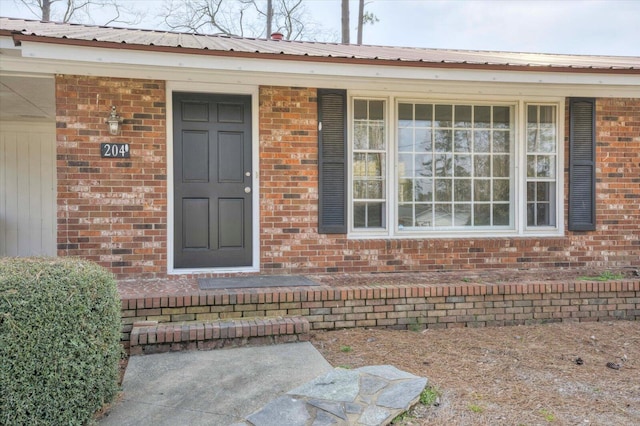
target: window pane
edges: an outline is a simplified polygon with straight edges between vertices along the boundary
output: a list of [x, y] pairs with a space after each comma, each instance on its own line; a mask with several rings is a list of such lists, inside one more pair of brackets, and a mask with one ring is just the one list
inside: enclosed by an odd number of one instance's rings
[[509, 201], [510, 197], [509, 196], [510, 185], [510, 181], [506, 179], [495, 179], [493, 182], [493, 201]]
[[402, 177], [410, 177], [414, 176], [414, 172], [413, 155], [411, 154], [398, 154], [398, 175]]
[[556, 148], [556, 131], [555, 124], [542, 124], [540, 127], [540, 134], [539, 151], [546, 153], [555, 152]]
[[530, 152], [535, 152], [537, 151], [538, 139], [538, 128], [536, 124], [532, 125], [528, 123], [527, 132], [527, 151]]
[[398, 105], [398, 123], [399, 127], [406, 127], [413, 126], [413, 104], [402, 104], [402, 103]]
[[353, 186], [353, 197], [358, 199], [362, 199], [366, 198], [366, 181], [365, 181], [361, 179], [354, 179]]
[[359, 228], [366, 227], [366, 203], [354, 203], [354, 227]]
[[508, 155], [493, 155], [493, 177], [510, 177], [509, 157]]
[[367, 227], [383, 227], [383, 203], [369, 203], [367, 210]]
[[474, 128], [487, 128], [491, 127], [491, 107], [487, 106], [474, 106]]
[[454, 147], [456, 152], [472, 152], [472, 146], [471, 131], [465, 130], [456, 130], [454, 133]]
[[452, 179], [436, 179], [435, 182], [435, 201], [452, 201]]
[[[412, 128], [400, 128], [398, 131], [398, 150], [401, 152], [409, 152], [413, 151], [413, 138], [414, 136]], [[354, 145], [354, 149], [362, 149], [360, 146]]]
[[429, 202], [433, 201], [433, 181], [430, 179], [415, 179], [415, 200], [421, 202]]
[[358, 123], [354, 123], [354, 149], [360, 150], [362, 149], [366, 149], [368, 145], [367, 139], [369, 134], [367, 133], [368, 129], [366, 124]]
[[494, 128], [506, 129], [510, 128], [510, 107], [493, 106], [493, 122]]
[[433, 175], [433, 155], [415, 155], [415, 176], [425, 177], [429, 177]]
[[369, 119], [372, 120], [384, 120], [384, 101], [369, 101]]
[[487, 179], [483, 180], [474, 180], [474, 201], [490, 201], [491, 197], [491, 181]]
[[435, 226], [450, 226], [453, 224], [452, 217], [452, 204], [435, 204]]
[[452, 152], [452, 130], [435, 130], [435, 152]]
[[385, 146], [384, 128], [382, 125], [378, 125], [372, 124], [369, 128], [369, 149], [374, 150], [383, 150]]
[[490, 208], [491, 204], [474, 204], [474, 226], [488, 226], [492, 223], [490, 221], [491, 213]]
[[540, 155], [542, 156], [537, 156], [536, 176], [541, 177], [555, 177], [555, 158], [550, 156], [544, 156]]
[[454, 196], [454, 200], [459, 202], [462, 201], [471, 201], [471, 179], [459, 179], [454, 182], [455, 187]]
[[398, 193], [398, 202], [413, 202], [413, 180], [409, 179], [400, 179]]
[[490, 131], [474, 131], [474, 152], [490, 152]]
[[417, 204], [415, 208], [415, 225], [422, 227], [433, 226], [433, 208], [431, 204]]
[[455, 208], [454, 222], [454, 226], [472, 226], [471, 219], [471, 204], [457, 204], [453, 207]]
[[471, 106], [461, 105], [456, 105], [455, 108], [455, 127], [471, 127], [472, 122], [471, 115]]
[[371, 199], [380, 199], [384, 198], [384, 193], [382, 184], [382, 180], [368, 180], [367, 183], [366, 197], [364, 198]]
[[367, 101], [363, 100], [355, 100], [354, 103], [354, 119], [359, 120], [366, 120], [368, 117], [367, 111], [368, 109], [368, 105]]
[[416, 126], [425, 127], [431, 127], [433, 123], [432, 122], [432, 117], [433, 107], [429, 104], [425, 105], [421, 104], [417, 104], [415, 107], [415, 114]]
[[509, 225], [509, 204], [493, 204], [493, 225], [498, 226], [505, 226]]
[[435, 127], [452, 127], [452, 105], [436, 105], [435, 108], [435, 124], [434, 122]]
[[455, 166], [454, 173], [456, 177], [467, 177], [471, 176], [472, 170], [471, 161], [472, 155], [455, 155]]
[[452, 162], [452, 154], [439, 154], [435, 156], [435, 175], [441, 177], [448, 177], [452, 176], [453, 167]]
[[497, 130], [493, 132], [493, 152], [498, 153], [506, 153], [510, 152], [510, 142], [509, 138], [510, 132], [506, 131], [497, 131]]
[[427, 129], [421, 129], [417, 128], [415, 131], [415, 149], [417, 152], [430, 151], [432, 150], [432, 134], [431, 130]]
[[479, 177], [490, 177], [491, 173], [490, 172], [490, 156], [486, 155], [475, 155], [474, 158], [474, 176]]
[[410, 227], [414, 226], [413, 211], [413, 204], [400, 204], [398, 208], [398, 224], [400, 228], [405, 227]]

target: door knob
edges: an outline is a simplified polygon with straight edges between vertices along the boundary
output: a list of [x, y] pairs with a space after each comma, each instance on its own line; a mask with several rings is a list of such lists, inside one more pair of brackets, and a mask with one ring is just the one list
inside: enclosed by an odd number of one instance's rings
[[247, 194], [251, 192], [251, 188], [249, 187], [245, 187], [244, 190], [245, 194], [246, 192]]

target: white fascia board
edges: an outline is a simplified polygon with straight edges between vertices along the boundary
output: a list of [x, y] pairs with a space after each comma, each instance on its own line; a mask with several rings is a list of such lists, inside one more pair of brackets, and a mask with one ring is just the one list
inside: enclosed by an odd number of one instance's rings
[[[188, 54], [62, 45], [46, 43], [22, 42], [22, 61], [36, 62], [38, 66], [34, 68], [34, 63], [20, 65], [6, 56], [0, 65], [0, 70], [15, 66], [17, 71], [38, 69], [42, 72], [112, 76], [117, 77], [142, 78], [257, 85], [273, 85], [360, 89], [376, 88], [380, 90], [434, 93], [458, 93], [581, 96], [616, 97], [640, 97], [640, 79], [638, 75], [585, 73], [475, 70], [416, 67], [361, 65], [275, 59], [238, 58], [199, 54]], [[70, 58], [83, 58], [78, 61]]]

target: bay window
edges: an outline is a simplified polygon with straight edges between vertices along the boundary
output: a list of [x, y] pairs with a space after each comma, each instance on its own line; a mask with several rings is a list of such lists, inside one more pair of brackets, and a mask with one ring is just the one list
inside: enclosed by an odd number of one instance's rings
[[354, 98], [351, 104], [351, 169], [350, 232], [357, 235], [409, 236], [491, 234], [553, 233], [558, 231], [558, 188], [559, 147], [558, 104], [514, 102], [439, 102], [396, 99], [393, 103], [378, 99]]

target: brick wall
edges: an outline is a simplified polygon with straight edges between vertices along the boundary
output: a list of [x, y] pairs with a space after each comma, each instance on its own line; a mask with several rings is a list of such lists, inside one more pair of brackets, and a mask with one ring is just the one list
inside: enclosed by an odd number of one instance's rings
[[[597, 103], [597, 198], [597, 230], [549, 238], [511, 238], [372, 240], [353, 240], [341, 235], [318, 235], [317, 227], [318, 173], [316, 89], [308, 88], [262, 86], [259, 93], [260, 219], [261, 273], [274, 274], [450, 270], [484, 268], [618, 267], [638, 264], [640, 251], [640, 99], [599, 99]], [[165, 88], [164, 81], [155, 81], [60, 75], [56, 77], [58, 201], [58, 255], [78, 255], [94, 260], [122, 277], [165, 276], [167, 268], [167, 166]], [[100, 159], [100, 142], [125, 142], [131, 144], [131, 159]], [[121, 135], [110, 136], [105, 123], [112, 104], [125, 119]]]
[[133, 323], [144, 321], [166, 322], [231, 320], [252, 318], [301, 316], [308, 320], [312, 330], [361, 327], [422, 328], [479, 327], [558, 322], [599, 321], [621, 319], [640, 320], [640, 280], [632, 280], [601, 282], [550, 282], [519, 284], [412, 284], [364, 285], [341, 288], [328, 287], [280, 289], [274, 288], [243, 290], [222, 290], [176, 296], [165, 295], [154, 297], [125, 296], [122, 300], [123, 342], [127, 346]]
[[[317, 136], [316, 93], [314, 89], [282, 87], [262, 87], [260, 91], [261, 233], [261, 265], [263, 273], [309, 273], [415, 271], [493, 268], [615, 267], [637, 265], [640, 256], [640, 99], [599, 99], [597, 103], [597, 229], [593, 232], [566, 232], [565, 236], [546, 238], [511, 238], [372, 240], [351, 240], [342, 235], [317, 235]], [[565, 206], [565, 226], [568, 219], [568, 210]], [[569, 159], [567, 139], [565, 161]]]
[[[57, 75], [56, 79], [57, 189], [57, 247], [59, 256], [81, 256], [97, 262], [120, 276], [132, 275], [149, 276], [166, 272], [167, 164], [166, 160], [165, 99], [165, 86], [163, 81], [153, 81], [65, 75]], [[130, 144], [131, 159], [108, 159], [100, 157], [100, 142], [121, 142]], [[121, 135], [111, 136], [105, 123], [113, 104], [124, 119]]]

